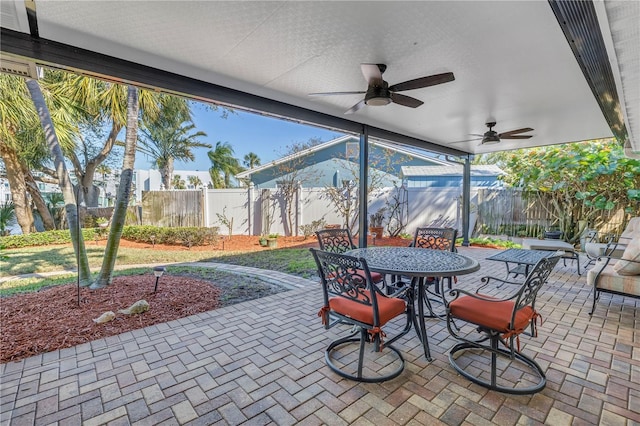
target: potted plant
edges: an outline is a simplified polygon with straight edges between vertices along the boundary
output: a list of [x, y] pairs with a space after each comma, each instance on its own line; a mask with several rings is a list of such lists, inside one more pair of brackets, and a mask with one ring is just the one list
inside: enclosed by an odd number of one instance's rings
[[265, 235], [261, 235], [259, 239], [259, 242], [260, 246], [265, 247], [267, 246], [268, 242], [267, 237]]
[[383, 227], [382, 223], [384, 219], [384, 215], [386, 208], [382, 208], [369, 216], [369, 230], [374, 238], [382, 238], [383, 232]]
[[270, 233], [267, 239], [267, 243], [268, 247], [273, 248], [277, 247], [277, 239], [279, 235], [280, 234], [274, 233], [271, 234]]

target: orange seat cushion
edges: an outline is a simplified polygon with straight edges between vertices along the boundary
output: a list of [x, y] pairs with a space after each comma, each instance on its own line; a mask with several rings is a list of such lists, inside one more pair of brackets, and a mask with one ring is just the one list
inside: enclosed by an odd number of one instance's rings
[[[366, 324], [373, 325], [373, 307], [370, 305], [366, 305], [344, 297], [332, 297], [329, 301], [330, 309], [340, 314]], [[380, 325], [378, 326], [382, 326], [395, 317], [405, 312], [406, 304], [404, 300], [392, 297], [386, 297], [383, 295], [377, 295]], [[364, 291], [367, 297], [369, 297], [369, 291]]]
[[[485, 300], [481, 300], [467, 296], [463, 296], [451, 302], [449, 308], [452, 316], [471, 323], [493, 330], [504, 333], [511, 331], [522, 332], [530, 322], [535, 315], [534, 309], [530, 306], [526, 306], [517, 312], [514, 327], [510, 328], [510, 322], [514, 307], [514, 301], [504, 301], [494, 302]], [[490, 296], [479, 295], [483, 297], [490, 298]]]
[[379, 273], [371, 271], [370, 274], [371, 274], [371, 278], [374, 283], [379, 283], [383, 281], [383, 275]]

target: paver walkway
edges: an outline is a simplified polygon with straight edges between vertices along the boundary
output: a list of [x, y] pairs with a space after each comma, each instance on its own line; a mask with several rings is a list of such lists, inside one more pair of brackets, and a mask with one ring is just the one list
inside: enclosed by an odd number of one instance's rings
[[[510, 396], [487, 390], [462, 379], [448, 364], [447, 351], [454, 343], [441, 320], [428, 320], [428, 331], [434, 362], [426, 363], [413, 331], [396, 343], [407, 361], [405, 371], [396, 379], [380, 384], [361, 384], [339, 378], [324, 364], [324, 348], [341, 330], [324, 330], [317, 315], [322, 293], [313, 281], [285, 278], [304, 287], [285, 292], [19, 361], [0, 365], [0, 424], [120, 425], [137, 424], [232, 424], [325, 424], [330, 425], [363, 424], [547, 424], [558, 425], [585, 424], [640, 425], [640, 318], [637, 299], [604, 294], [593, 317], [589, 317], [590, 299], [584, 276], [579, 277], [571, 265], [564, 266], [560, 262], [537, 301], [544, 320], [537, 339], [522, 338], [523, 350], [534, 356], [547, 372], [548, 386], [535, 396]], [[471, 289], [477, 286], [481, 275], [505, 276], [502, 263], [483, 260], [496, 250], [461, 247], [460, 252], [480, 260], [483, 268], [477, 273], [459, 278], [458, 286]], [[397, 328], [390, 324], [386, 332], [392, 335]]]

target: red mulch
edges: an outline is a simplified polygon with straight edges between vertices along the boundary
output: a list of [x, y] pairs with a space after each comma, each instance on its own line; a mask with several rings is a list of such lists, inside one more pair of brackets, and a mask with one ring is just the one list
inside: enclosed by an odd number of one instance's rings
[[[221, 292], [213, 283], [189, 277], [164, 275], [161, 279], [157, 293], [153, 293], [155, 278], [151, 274], [115, 277], [111, 285], [98, 291], [81, 288], [79, 307], [76, 284], [62, 285], [36, 292], [0, 299], [0, 363], [19, 360], [31, 356], [77, 345], [98, 339], [212, 310], [221, 306], [219, 299]], [[216, 248], [227, 251], [236, 250], [274, 250], [259, 245], [257, 236], [237, 236], [223, 238]], [[293, 247], [317, 247], [316, 238], [290, 237], [278, 237], [278, 248]], [[150, 304], [150, 310], [142, 314], [130, 315], [119, 314], [117, 310], [126, 308], [142, 298]], [[93, 320], [107, 311], [112, 311], [117, 315], [113, 321], [98, 325]], [[376, 245], [407, 245], [409, 241], [398, 238], [384, 238]], [[151, 245], [121, 240], [120, 247], [151, 248]], [[155, 245], [154, 250], [188, 250], [187, 247]], [[210, 246], [190, 248], [190, 250], [211, 250]], [[104, 241], [86, 243], [104, 245]]]
[[[115, 277], [112, 284], [101, 290], [93, 291], [86, 288], [80, 288], [80, 306], [78, 306], [77, 287], [73, 284], [58, 286], [40, 291], [1, 299], [0, 320], [2, 327], [0, 338], [0, 363], [16, 361], [30, 356], [76, 345], [156, 324], [219, 308], [218, 298], [221, 291], [207, 281], [177, 276], [162, 276], [157, 293], [153, 293], [155, 279], [152, 274]], [[150, 309], [142, 314], [127, 315], [118, 313], [118, 309], [125, 309], [142, 298], [149, 303]], [[107, 311], [114, 311], [116, 319], [101, 325], [92, 321]]]

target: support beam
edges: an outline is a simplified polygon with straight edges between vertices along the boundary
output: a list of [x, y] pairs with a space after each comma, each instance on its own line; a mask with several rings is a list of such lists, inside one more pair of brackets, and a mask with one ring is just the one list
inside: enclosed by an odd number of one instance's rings
[[462, 245], [466, 247], [470, 245], [469, 239], [470, 235], [470, 196], [471, 174], [471, 155], [467, 155], [464, 160], [463, 171], [463, 189], [462, 193], [463, 197], [462, 206], [462, 232], [463, 240]]
[[369, 150], [368, 137], [368, 127], [363, 125], [362, 133], [360, 134], [359, 147], [359, 151], [360, 155], [359, 160], [359, 191], [358, 195], [359, 199], [359, 231], [358, 246], [362, 248], [367, 247], [368, 221], [368, 207], [368, 193], [367, 189], [368, 185], [368, 154]]

